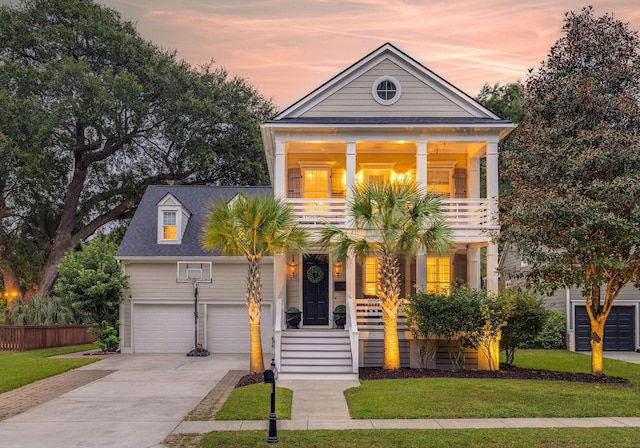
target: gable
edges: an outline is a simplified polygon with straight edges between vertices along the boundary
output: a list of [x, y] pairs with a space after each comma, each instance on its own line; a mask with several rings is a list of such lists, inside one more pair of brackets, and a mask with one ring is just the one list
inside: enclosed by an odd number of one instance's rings
[[[300, 115], [300, 117], [379, 117], [451, 117], [462, 118], [473, 117], [472, 113], [453, 100], [451, 95], [447, 96], [442, 90], [437, 90], [437, 86], [428, 79], [420, 78], [401, 66], [395, 61], [386, 58], [361, 74], [305, 112]], [[378, 79], [389, 77], [398, 82], [401, 87], [400, 97], [394, 104], [388, 105], [381, 104], [375, 100], [373, 90]]]
[[[387, 43], [372, 52], [284, 110], [274, 118], [273, 122], [289, 119], [307, 120], [317, 118], [378, 118], [399, 119], [403, 118], [420, 119], [476, 119], [501, 120], [497, 116], [466, 94], [391, 44]], [[375, 98], [375, 87], [379, 80], [387, 78], [398, 82], [402, 93], [396, 101], [385, 104]]]

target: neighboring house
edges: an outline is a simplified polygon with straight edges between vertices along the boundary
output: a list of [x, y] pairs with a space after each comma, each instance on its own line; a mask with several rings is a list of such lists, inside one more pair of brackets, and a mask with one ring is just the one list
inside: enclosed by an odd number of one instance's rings
[[[623, 289], [616, 299], [605, 324], [604, 343], [604, 351], [631, 351], [640, 350], [640, 290], [631, 285]], [[542, 296], [547, 304], [549, 309], [564, 312], [565, 318], [567, 348], [572, 351], [591, 351], [590, 340], [591, 329], [590, 322], [585, 306], [585, 299], [582, 293], [582, 289], [573, 286], [569, 288], [560, 288], [550, 295]], [[508, 247], [501, 254], [499, 265], [500, 279], [500, 287], [526, 290], [525, 276], [528, 269], [527, 263], [522, 260], [512, 248]]]
[[[498, 289], [498, 251], [491, 234], [498, 230], [496, 201], [498, 194], [498, 142], [516, 126], [487, 109], [393, 45], [386, 43], [284, 110], [261, 127], [273, 192], [291, 203], [302, 224], [316, 230], [326, 221], [347, 228], [346, 205], [354, 185], [358, 180], [414, 178], [420, 185], [443, 194], [445, 216], [453, 231], [454, 248], [446, 255], [422, 254], [402, 261], [401, 272], [404, 296], [409, 296], [417, 290], [442, 288], [455, 281], [481, 287], [481, 256], [486, 256], [486, 288], [492, 292]], [[208, 255], [200, 249], [198, 238], [208, 197], [225, 193], [230, 199], [237, 190], [211, 187], [152, 187], [145, 195], [118, 253], [131, 280], [123, 310], [122, 350], [126, 352], [174, 351], [187, 353], [193, 346], [193, 296], [190, 285], [180, 281], [193, 266], [209, 282], [200, 286], [200, 340], [209, 352], [248, 353], [248, 327], [244, 303], [246, 261]], [[377, 261], [372, 257], [361, 263], [349, 258], [343, 265], [313, 248], [304, 258], [296, 252], [263, 260], [263, 347], [270, 347], [281, 375], [314, 372], [356, 375], [360, 366], [381, 365], [383, 335], [380, 311], [376, 303]], [[401, 364], [418, 366], [417, 350], [401, 318], [400, 324]], [[300, 330], [285, 330], [284, 313], [291, 305], [303, 310]], [[347, 306], [346, 330], [333, 330], [332, 311], [339, 303]], [[163, 240], [165, 224], [177, 226], [171, 241]], [[481, 192], [481, 158], [486, 160], [486, 190]]]

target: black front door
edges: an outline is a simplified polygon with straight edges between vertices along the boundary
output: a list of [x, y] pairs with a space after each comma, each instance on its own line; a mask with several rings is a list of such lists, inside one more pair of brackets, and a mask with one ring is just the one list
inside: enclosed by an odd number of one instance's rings
[[303, 325], [328, 325], [329, 321], [329, 275], [327, 256], [325, 255], [312, 254], [304, 257], [302, 274], [303, 280]]

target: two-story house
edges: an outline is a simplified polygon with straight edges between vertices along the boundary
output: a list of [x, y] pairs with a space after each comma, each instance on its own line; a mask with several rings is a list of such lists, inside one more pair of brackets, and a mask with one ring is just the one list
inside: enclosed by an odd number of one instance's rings
[[[273, 193], [289, 201], [303, 225], [315, 230], [325, 222], [348, 227], [346, 208], [354, 183], [361, 180], [414, 178], [422, 187], [436, 191], [444, 197], [444, 212], [453, 231], [454, 247], [447, 255], [422, 253], [402, 261], [401, 276], [405, 295], [458, 282], [498, 291], [498, 250], [493, 238], [498, 229], [496, 201], [498, 197], [498, 142], [516, 126], [494, 114], [393, 45], [384, 44], [263, 124], [262, 133]], [[210, 196], [232, 198], [239, 189], [208, 187], [153, 187], [147, 191], [118, 253], [132, 284], [122, 309], [122, 350], [126, 352], [167, 351], [190, 351], [194, 343], [193, 293], [188, 278], [199, 277], [199, 341], [212, 353], [248, 352], [248, 327], [244, 302], [244, 278], [247, 270], [244, 261], [202, 253], [198, 238]], [[264, 347], [270, 347], [281, 375], [318, 373], [357, 374], [359, 366], [382, 365], [382, 323], [376, 305], [377, 259], [337, 261], [313, 248], [309, 254], [290, 253], [264, 259], [262, 335]], [[400, 323], [401, 364], [416, 365], [419, 361], [409, 333]], [[293, 306], [303, 311], [299, 330], [286, 330], [284, 311]], [[347, 323], [344, 330], [335, 328], [330, 312], [339, 304], [346, 305]]]

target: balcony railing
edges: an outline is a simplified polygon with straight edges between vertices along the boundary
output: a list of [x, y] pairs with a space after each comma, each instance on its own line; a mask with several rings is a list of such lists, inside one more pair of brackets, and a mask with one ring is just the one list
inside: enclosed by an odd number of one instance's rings
[[[288, 198], [287, 201], [292, 207], [301, 224], [311, 228], [318, 227], [326, 223], [332, 224], [342, 228], [347, 228], [346, 199], [326, 198], [321, 199], [299, 198]], [[461, 199], [443, 199], [443, 211], [450, 226], [455, 229], [484, 229], [490, 225], [489, 204], [488, 199], [474, 199], [465, 198]]]

